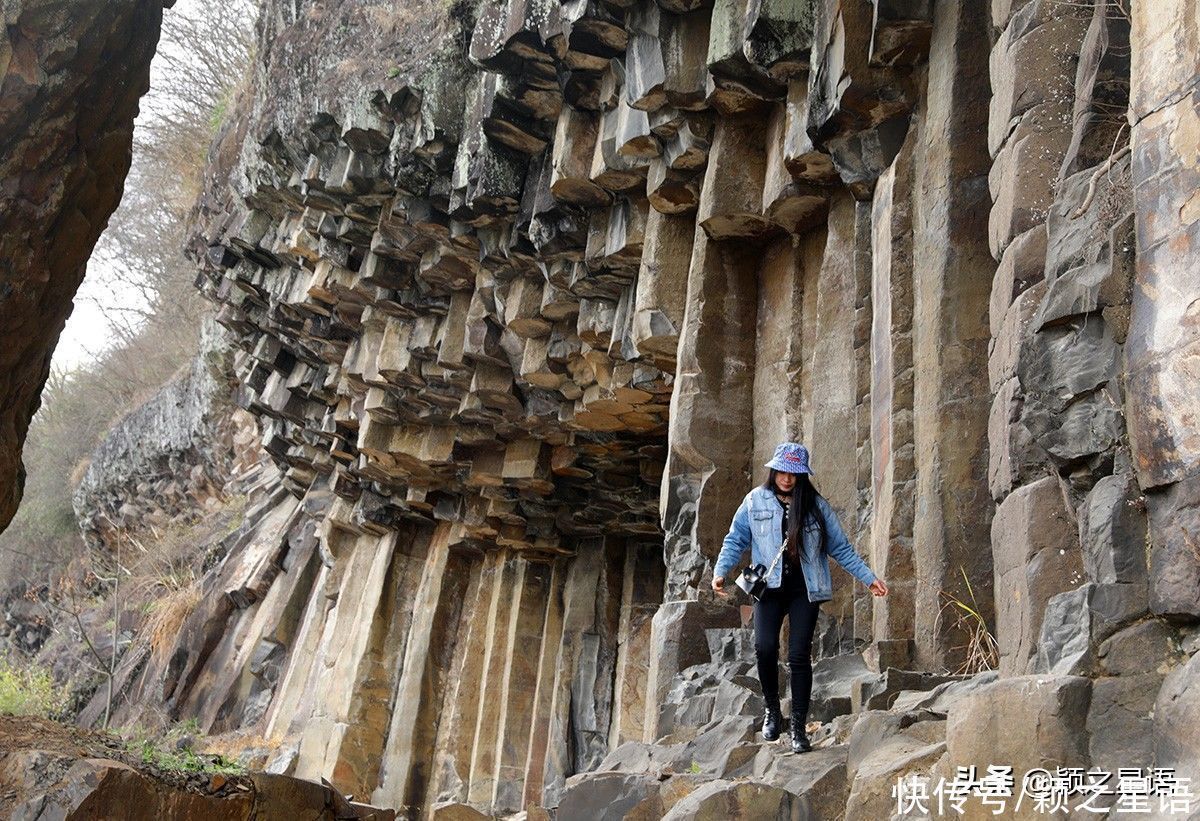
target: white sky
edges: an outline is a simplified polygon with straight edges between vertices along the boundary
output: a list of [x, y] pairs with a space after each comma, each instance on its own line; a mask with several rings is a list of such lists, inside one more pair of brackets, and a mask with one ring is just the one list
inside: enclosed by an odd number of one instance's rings
[[105, 276], [99, 261], [94, 259], [89, 262], [88, 271], [74, 301], [74, 308], [66, 324], [52, 359], [52, 368], [68, 370], [84, 366], [111, 344], [113, 336], [111, 328], [100, 306], [126, 304], [133, 300], [141, 299], [138, 293], [121, 294]]
[[[52, 358], [52, 368], [68, 370], [86, 365], [113, 343], [114, 336], [113, 330], [101, 307], [113, 306], [140, 307], [146, 304], [142, 294], [128, 285], [121, 286], [119, 278], [105, 275], [104, 263], [94, 256], [89, 262], [86, 275], [74, 299], [74, 309], [66, 324]], [[151, 65], [151, 82], [147, 97], [155, 96], [157, 85], [156, 59]], [[174, 12], [205, 0], [180, 0], [174, 7]], [[159, 42], [159, 51], [174, 47], [175, 43]], [[168, 9], [163, 13], [172, 14], [173, 10]]]

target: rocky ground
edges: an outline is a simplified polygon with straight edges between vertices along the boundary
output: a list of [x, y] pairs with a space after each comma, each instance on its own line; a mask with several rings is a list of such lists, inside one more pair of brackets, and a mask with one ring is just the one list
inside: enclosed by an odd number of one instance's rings
[[[626, 742], [611, 752], [595, 770], [569, 777], [558, 807], [547, 816], [559, 819], [842, 819], [850, 821], [944, 817], [1046, 817], [1046, 810], [1033, 809], [1031, 792], [1016, 811], [1024, 774], [1038, 767], [1055, 774], [1059, 767], [1113, 773], [1104, 788], [1109, 793], [1090, 800], [1080, 791], [1064, 796], [1069, 818], [1116, 817], [1138, 801], [1114, 777], [1120, 767], [1150, 769], [1152, 759], [1182, 780], [1200, 777], [1195, 757], [1171, 755], [1173, 738], [1195, 726], [1194, 663], [1177, 663], [1194, 652], [1197, 634], [1184, 630], [1176, 643], [1147, 639], [1168, 629], [1152, 618], [1117, 636], [1098, 650], [1109, 673], [1121, 665], [1170, 671], [1156, 700], [1154, 688], [1114, 696], [1111, 685], [1122, 680], [1046, 673], [1002, 678], [992, 669], [969, 675], [942, 675], [893, 667], [905, 657], [901, 641], [885, 645], [881, 652], [841, 654], [814, 663], [814, 688], [808, 731], [814, 750], [793, 755], [786, 734], [776, 742], [764, 742], [759, 731], [763, 708], [753, 664], [752, 635], [748, 627], [706, 630], [711, 660], [682, 670], [659, 711], [660, 725], [671, 730], [653, 743]], [[1015, 781], [1003, 810], [969, 794], [960, 813], [929, 798], [923, 812], [907, 805], [902, 813], [894, 791], [901, 778], [926, 778], [932, 797], [934, 784], [954, 784], [960, 768], [972, 768], [981, 776], [994, 767], [1010, 767]], [[1141, 815], [1157, 818], [1200, 819], [1200, 803], [1190, 794], [1173, 801], [1159, 793], [1147, 798]], [[1155, 726], [1132, 723], [1126, 713], [1141, 714], [1150, 698]], [[486, 818], [479, 813], [451, 817]]]
[[395, 813], [350, 802], [330, 786], [279, 775], [258, 773], [240, 775], [217, 772], [185, 772], [165, 769], [148, 762], [116, 737], [30, 717], [0, 716], [0, 817], [23, 821], [102, 819], [170, 819], [206, 821], [213, 819], [368, 819], [390, 821]]
[[[607, 818], [660, 819], [754, 818], [875, 819], [893, 817], [895, 801], [890, 790], [900, 774], [929, 772], [946, 752], [947, 713], [952, 705], [996, 680], [991, 670], [974, 676], [936, 675], [887, 667], [888, 658], [874, 658], [884, 665], [882, 672], [869, 668], [859, 653], [822, 658], [814, 665], [814, 689], [808, 731], [814, 750], [793, 755], [786, 732], [777, 742], [764, 742], [759, 731], [763, 710], [754, 663], [751, 632], [747, 627], [706, 630], [712, 661], [687, 668], [675, 680], [666, 703], [660, 707], [661, 725], [674, 729], [654, 743], [628, 742], [615, 749], [596, 770], [569, 778], [556, 818]], [[785, 696], [783, 706], [786, 717], [790, 706]]]
[[[686, 668], [676, 677], [660, 710], [660, 725], [670, 731], [653, 743], [628, 741], [611, 752], [596, 769], [570, 777], [557, 809], [531, 808], [507, 817], [513, 821], [597, 819], [806, 818], [843, 819], [890, 818], [895, 812], [891, 788], [900, 774], [932, 772], [946, 761], [948, 712], [997, 680], [991, 671], [972, 676], [934, 675], [889, 667], [889, 657], [872, 654], [870, 668], [861, 654], [841, 654], [816, 661], [808, 732], [815, 748], [807, 754], [791, 754], [786, 732], [777, 742], [764, 742], [759, 731], [763, 707], [755, 671], [751, 630], [741, 627], [706, 630], [710, 661]], [[156, 766], [117, 737], [37, 719], [0, 717], [0, 817], [25, 819], [74, 818], [395, 818], [396, 813], [352, 803], [331, 787], [277, 773], [236, 774], [176, 771]], [[432, 807], [432, 817], [445, 821], [492, 817], [466, 804], [447, 802]], [[246, 747], [239, 758], [252, 768], [279, 769], [262, 745]], [[226, 751], [232, 759], [242, 740], [229, 735], [205, 740], [205, 748]], [[784, 715], [791, 707], [785, 694]], [[786, 671], [780, 673], [786, 694]]]
[[[902, 775], [951, 780], [959, 766], [1011, 765], [1019, 775], [1034, 764], [1052, 769], [1103, 760], [1088, 744], [1087, 720], [1097, 698], [1089, 679], [1080, 676], [1036, 675], [1000, 679], [995, 670], [969, 675], [941, 675], [889, 667], [889, 654], [841, 654], [816, 661], [809, 730], [813, 751], [791, 754], [787, 734], [775, 742], [764, 742], [759, 731], [763, 706], [754, 670], [751, 631], [744, 627], [706, 630], [710, 661], [688, 667], [677, 676], [659, 710], [661, 725], [671, 730], [653, 743], [629, 741], [614, 749], [594, 770], [569, 777], [557, 808], [533, 807], [502, 817], [508, 821], [574, 821], [578, 819], [864, 819], [994, 816], [976, 798], [968, 801], [965, 814], [899, 811], [893, 789]], [[0, 817], [17, 819], [150, 818], [193, 819], [394, 819], [404, 814], [353, 803], [328, 785], [277, 774], [180, 773], [153, 766], [114, 737], [46, 721], [0, 717]], [[426, 816], [443, 821], [470, 821], [495, 817], [461, 802], [435, 804]], [[1200, 808], [1192, 804], [1177, 812], [1156, 814], [1152, 803], [1147, 818], [1200, 818]], [[1160, 711], [1187, 722], [1178, 706], [1164, 703]], [[266, 757], [251, 757], [251, 766], [276, 769]], [[1068, 817], [1113, 817], [1111, 810]], [[1034, 817], [1037, 813], [1003, 813], [1003, 817]]]

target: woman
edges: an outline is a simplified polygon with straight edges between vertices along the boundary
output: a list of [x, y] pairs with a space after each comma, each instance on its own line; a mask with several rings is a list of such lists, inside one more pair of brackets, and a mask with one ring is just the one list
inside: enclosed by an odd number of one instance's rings
[[[811, 644], [821, 602], [833, 598], [827, 553], [877, 596], [887, 595], [887, 583], [876, 577], [848, 541], [833, 510], [810, 482], [809, 455], [805, 446], [790, 442], [779, 445], [767, 467], [771, 469], [765, 484], [748, 492], [737, 510], [714, 567], [712, 589], [724, 598], [724, 579], [750, 547], [753, 563], [768, 567], [768, 590], [754, 606], [754, 627], [757, 668], [767, 710], [761, 731], [768, 742], [780, 737], [782, 718], [778, 685], [778, 656], [779, 634], [785, 615], [790, 619], [788, 658], [791, 690], [791, 747], [795, 753], [812, 749], [805, 732], [812, 683]], [[783, 555], [771, 566], [782, 547]]]

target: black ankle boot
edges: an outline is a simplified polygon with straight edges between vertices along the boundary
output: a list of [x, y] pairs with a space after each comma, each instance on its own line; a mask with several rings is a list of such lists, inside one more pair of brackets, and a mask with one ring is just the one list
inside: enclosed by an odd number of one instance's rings
[[812, 749], [805, 730], [806, 714], [799, 714], [793, 711], [791, 718], [791, 748], [794, 753], [800, 753], [809, 751]]
[[783, 719], [779, 704], [778, 699], [767, 702], [762, 728], [762, 733], [765, 740], [770, 741], [775, 741], [780, 737]]

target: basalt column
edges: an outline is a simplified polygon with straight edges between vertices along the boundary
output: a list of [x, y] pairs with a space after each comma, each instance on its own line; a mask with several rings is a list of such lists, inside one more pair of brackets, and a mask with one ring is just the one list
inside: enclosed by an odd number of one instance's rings
[[[369, 714], [377, 703], [383, 706], [386, 716], [387, 695], [371, 691], [370, 684], [380, 682], [379, 665], [387, 664], [383, 654], [396, 599], [407, 597], [398, 587], [414, 585], [420, 574], [411, 572], [403, 552], [397, 549], [398, 533], [357, 535], [334, 528], [326, 544], [336, 563], [335, 574], [327, 580], [325, 590], [313, 590], [314, 597], [327, 596], [335, 600], [325, 619], [317, 655], [319, 661], [310, 667], [299, 710], [308, 717], [301, 724], [297, 774], [318, 777], [322, 773], [332, 773], [337, 782], [352, 785], [361, 793], [371, 788], [377, 776], [377, 766], [372, 759], [383, 752], [384, 726], [371, 726]], [[369, 727], [374, 737], [368, 742], [360, 734]], [[400, 565], [390, 573], [394, 555]], [[417, 544], [417, 555], [423, 553], [424, 545]], [[366, 686], [365, 698], [360, 696], [360, 688]], [[382, 629], [370, 629], [378, 621]]]
[[877, 564], [874, 569], [888, 584], [889, 594], [875, 604], [874, 635], [881, 640], [915, 640], [915, 579], [913, 534], [915, 502], [915, 454], [913, 436], [913, 277], [912, 238], [913, 154], [919, 127], [915, 123], [902, 151], [876, 184], [872, 205], [871, 377], [869, 396], [872, 465], [870, 491], [871, 512], [870, 553]]
[[[386, 742], [373, 799], [391, 806], [419, 806], [427, 794], [432, 779], [433, 751], [443, 707], [439, 695], [447, 690], [458, 653], [456, 626], [472, 577], [472, 558], [449, 547], [450, 525], [443, 523], [435, 528], [419, 576], [419, 582], [410, 605], [409, 630], [400, 632], [395, 644], [402, 644], [402, 651], [390, 658], [399, 669], [398, 675], [392, 670], [381, 671], [379, 685], [386, 689], [395, 680], [394, 691], [390, 695], [391, 716], [386, 731]], [[377, 714], [364, 724], [379, 728], [382, 716]]]
[[[1193, 624], [1200, 615], [1200, 401], [1200, 271], [1200, 212], [1197, 198], [1200, 133], [1195, 82], [1195, 55], [1200, 49], [1200, 31], [1193, 2], [1134, 4], [1132, 35], [1134, 62], [1131, 74], [1132, 179], [1135, 208], [1137, 257], [1132, 290], [1132, 313], [1125, 350], [1128, 371], [1126, 405], [1136, 478], [1144, 490], [1149, 523], [1149, 611], [1170, 620]], [[1200, 664], [1194, 654], [1189, 663], [1168, 676], [1152, 708], [1155, 765], [1174, 768], [1180, 777], [1200, 778], [1193, 736], [1183, 727], [1197, 712], [1195, 677]]]
[[913, 360], [920, 363], [914, 374], [914, 427], [916, 484], [914, 538], [916, 661], [925, 669], [957, 666], [965, 636], [952, 630], [950, 620], [940, 617], [945, 592], [969, 602], [964, 575], [976, 592], [974, 599], [988, 617], [991, 567], [988, 528], [992, 509], [987, 493], [987, 429], [989, 390], [986, 375], [988, 334], [987, 307], [994, 264], [987, 251], [985, 221], [988, 211], [986, 131], [989, 84], [985, 58], [987, 38], [986, 4], [980, 0], [936, 5], [924, 102], [919, 124], [920, 143], [915, 154], [915, 194], [913, 204]]
[[[744, 239], [772, 230], [759, 214], [766, 163], [763, 134], [755, 119], [743, 117], [721, 119], [716, 127], [700, 197], [688, 274], [687, 295], [679, 342], [675, 383], [671, 401], [668, 449], [660, 506], [665, 539], [664, 556], [666, 563], [665, 603], [654, 615], [651, 639], [652, 655], [646, 692], [651, 704], [660, 704], [673, 676], [684, 667], [707, 659], [703, 627], [737, 623], [737, 612], [701, 592], [746, 485], [753, 442], [753, 396], [758, 250]], [[658, 737], [658, 716], [652, 714], [644, 724], [644, 739], [651, 742]]]
[[[1119, 8], [1034, 2], [1012, 12], [1005, 3], [993, 5], [994, 23], [1002, 29], [991, 56], [993, 90], [989, 123], [989, 145], [995, 158], [989, 181], [993, 203], [989, 222], [990, 247], [999, 264], [991, 293], [989, 380], [995, 394], [989, 426], [991, 494], [999, 503], [992, 526], [992, 549], [995, 563], [996, 636], [1001, 674], [1016, 675], [1050, 668], [1069, 673], [1071, 665], [1059, 665], [1069, 623], [1086, 625], [1091, 619], [1066, 610], [1090, 607], [1089, 574], [1094, 582], [1116, 584], [1103, 590], [1105, 619], [1145, 605], [1141, 550], [1133, 533], [1112, 536], [1113, 547], [1140, 556], [1114, 574], [1088, 567], [1089, 527], [1103, 528], [1130, 489], [1128, 453], [1121, 443], [1121, 345], [1129, 317], [1129, 271], [1134, 253], [1129, 224], [1129, 171], [1123, 148], [1129, 130], [1117, 112], [1124, 111], [1128, 96], [1128, 22]], [[1135, 530], [1141, 514], [1129, 512], [1130, 526]]]
[[[855, 344], [856, 301], [858, 290], [858, 251], [864, 215], [869, 216], [844, 188], [831, 196], [823, 255], [806, 296], [801, 344], [805, 352], [801, 387], [802, 441], [810, 443], [813, 482], [834, 508], [848, 538], [854, 543], [859, 524], [857, 415], [860, 347]], [[862, 586], [831, 560], [830, 567], [833, 580], [833, 600], [822, 606], [822, 612], [849, 629], [853, 626], [855, 599]], [[869, 564], [872, 560], [869, 553], [863, 553]]]
[[765, 164], [765, 144], [760, 122], [747, 118], [721, 118], [715, 132], [701, 194], [689, 268], [687, 293], [670, 414], [669, 449], [661, 506], [667, 567], [667, 600], [695, 598], [708, 560], [714, 558], [743, 492], [753, 443], [753, 389], [756, 311], [756, 272], [758, 256], [753, 242], [735, 240], [767, 230], [760, 213]]
[[495, 697], [502, 706], [502, 714], [496, 729], [494, 763], [496, 775], [490, 800], [483, 801], [494, 809], [514, 811], [520, 808], [524, 787], [525, 770], [536, 692], [539, 654], [531, 651], [540, 644], [545, 626], [551, 567], [548, 562], [524, 561], [519, 584], [514, 592], [515, 604], [507, 625], [509, 650], [506, 657], [501, 689]]
[[801, 177], [794, 172], [805, 148], [812, 149], [803, 137], [804, 81], [792, 80], [789, 100], [774, 105], [767, 120], [766, 165], [763, 198], [763, 211], [781, 231], [763, 242], [757, 280], [757, 314], [754, 389], [754, 450], [750, 468], [750, 481], [760, 482], [775, 446], [784, 440], [800, 441], [805, 435], [805, 411], [811, 376], [807, 368], [816, 337], [810, 326], [815, 322], [820, 272], [825, 251], [826, 218], [833, 189], [828, 176]]
[[497, 599], [499, 586], [503, 578], [504, 556], [501, 551], [485, 554], [477, 563], [464, 597], [464, 602], [457, 626], [458, 638], [456, 657], [452, 663], [451, 682], [445, 691], [434, 754], [434, 775], [429, 797], [434, 801], [466, 801], [479, 712], [482, 705], [483, 678], [487, 642], [493, 631], [488, 626], [493, 625], [492, 604]]
[[1146, 490], [1151, 529], [1151, 609], [1156, 613], [1185, 618], [1200, 617], [1200, 552], [1197, 548], [1197, 512], [1200, 508], [1200, 300], [1200, 206], [1197, 196], [1197, 153], [1200, 149], [1193, 61], [1185, 57], [1200, 48], [1200, 34], [1192, 3], [1171, 2], [1162, 4], [1135, 4], [1131, 113], [1133, 121], [1133, 184], [1137, 218], [1137, 260], [1129, 338], [1126, 345], [1129, 433], [1139, 484]]
[[545, 731], [546, 749], [541, 779], [545, 806], [556, 806], [566, 778], [573, 773], [594, 767], [608, 751], [614, 709], [612, 683], [618, 667], [618, 640], [620, 635], [623, 588], [621, 576], [626, 563], [622, 545], [611, 540], [590, 539], [580, 543], [578, 555], [571, 563], [562, 588], [561, 641], [556, 650], [555, 677], [552, 694], [538, 694], [537, 703], [549, 705], [548, 726]]
[[612, 750], [625, 741], [642, 739], [644, 728], [659, 705], [649, 697], [647, 687], [651, 649], [652, 618], [662, 600], [665, 571], [662, 561], [662, 546], [657, 543], [627, 544], [624, 550], [624, 557], [617, 664], [611, 728], [609, 734], [609, 746]]
[[[674, 388], [671, 397], [670, 429], [660, 508], [665, 537], [666, 580], [665, 601], [653, 618], [647, 700], [660, 706], [675, 673], [709, 657], [703, 628], [738, 624], [737, 611], [715, 600], [703, 590], [750, 474], [750, 455], [754, 445], [754, 394], [758, 251], [755, 243], [746, 240], [771, 233], [774, 227], [761, 216], [763, 183], [767, 172], [766, 144], [760, 121], [747, 115], [717, 120], [697, 211]], [[659, 718], [655, 708], [643, 727], [644, 742], [659, 738]]]
[[527, 563], [511, 553], [504, 558], [499, 577], [488, 603], [487, 631], [481, 668], [479, 707], [476, 715], [468, 776], [467, 801], [480, 806], [491, 806], [498, 783], [498, 744], [501, 739], [498, 728], [504, 717], [505, 704], [502, 697], [505, 689], [508, 660], [516, 650], [512, 643], [515, 636], [512, 626], [521, 616], [520, 593]]

